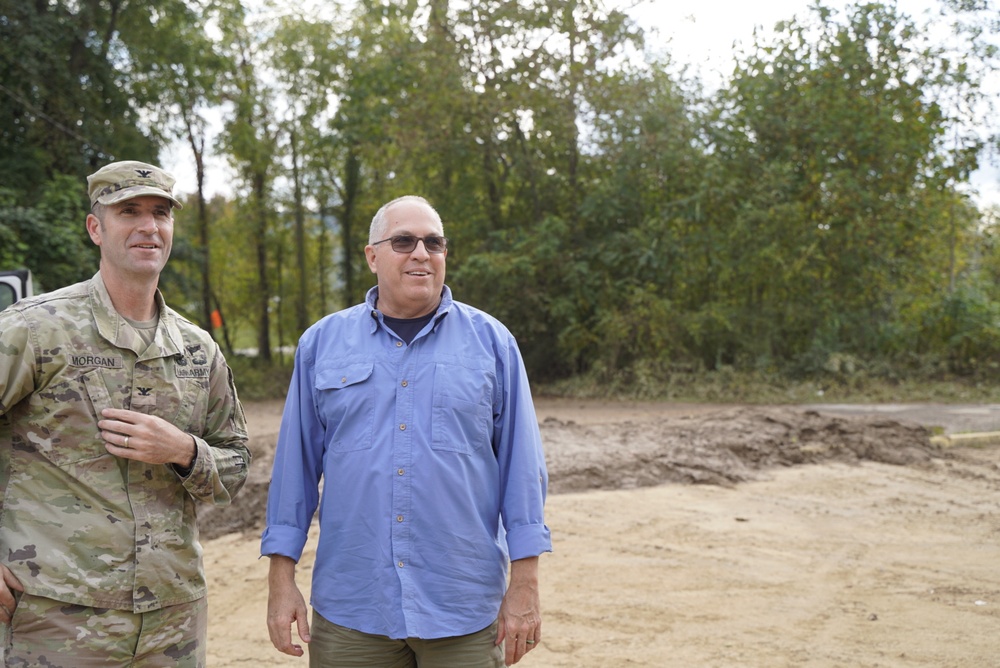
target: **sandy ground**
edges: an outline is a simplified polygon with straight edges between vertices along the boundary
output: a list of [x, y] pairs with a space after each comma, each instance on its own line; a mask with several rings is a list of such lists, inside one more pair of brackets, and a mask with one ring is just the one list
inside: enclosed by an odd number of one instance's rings
[[[991, 431], [1000, 426], [1000, 407], [885, 406], [743, 407], [538, 400], [538, 413], [551, 474], [547, 521], [552, 530], [555, 551], [542, 557], [543, 641], [519, 665], [541, 667], [636, 666], [759, 667], [975, 667], [1000, 666], [1000, 446], [941, 448], [931, 443], [930, 431]], [[283, 656], [271, 647], [265, 626], [267, 560], [257, 558], [259, 529], [281, 404], [247, 404], [256, 458], [250, 481], [235, 507], [203, 516], [205, 559], [210, 581], [209, 667], [308, 665], [306, 660]], [[307, 589], [314, 544], [310, 541], [298, 579]]]

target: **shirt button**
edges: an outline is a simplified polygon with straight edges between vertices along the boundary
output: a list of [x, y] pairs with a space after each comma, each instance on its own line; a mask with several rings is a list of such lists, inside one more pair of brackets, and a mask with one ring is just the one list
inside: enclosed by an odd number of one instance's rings
[[399, 568], [403, 568], [404, 567], [404, 563], [403, 561], [399, 561], [397, 565], [398, 565]]
[[341, 382], [344, 383], [348, 382], [347, 381], [347, 377], [345, 376], [344, 378], [343, 376]]
[[400, 341], [396, 341], [396, 346], [398, 347], [400, 347], [404, 344]]
[[397, 471], [398, 475], [402, 476], [403, 474], [404, 476], [404, 470], [403, 468], [399, 468]]
[[401, 423], [399, 428], [401, 431], [405, 431], [406, 427], [406, 425]]
[[399, 522], [403, 522], [403, 518], [404, 519], [402, 515], [398, 515], [396, 519], [398, 523]]
[[407, 387], [408, 385], [408, 381], [404, 380], [401, 382], [401, 386], [403, 387]]

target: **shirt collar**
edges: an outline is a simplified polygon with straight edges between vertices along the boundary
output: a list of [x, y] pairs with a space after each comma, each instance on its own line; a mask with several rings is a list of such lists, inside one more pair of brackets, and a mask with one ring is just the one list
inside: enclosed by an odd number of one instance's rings
[[[127, 322], [115, 309], [99, 270], [91, 280], [89, 290], [91, 303], [98, 330], [102, 337], [111, 342], [117, 347], [128, 348], [141, 355], [145, 346], [133, 328], [126, 326]], [[155, 297], [159, 318], [154, 342], [159, 349], [158, 355], [169, 356], [183, 353], [182, 336], [173, 315], [167, 307], [160, 291], [156, 289]]]
[[[378, 293], [378, 286], [376, 285], [369, 289], [366, 295], [365, 304], [368, 311], [371, 316], [371, 325], [369, 330], [373, 335], [380, 324], [384, 325], [382, 312], [377, 309]], [[450, 310], [453, 304], [452, 292], [448, 286], [444, 285], [442, 289], [440, 302], [434, 316], [434, 326], [436, 327], [441, 320]]]

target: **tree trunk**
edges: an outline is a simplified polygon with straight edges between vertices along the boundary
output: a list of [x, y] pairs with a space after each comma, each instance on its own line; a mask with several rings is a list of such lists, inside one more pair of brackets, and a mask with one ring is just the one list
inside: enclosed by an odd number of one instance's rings
[[344, 284], [344, 305], [355, 303], [355, 277], [353, 269], [353, 256], [355, 252], [354, 227], [354, 221], [360, 181], [360, 162], [356, 153], [352, 148], [347, 155], [345, 167], [345, 183], [343, 204], [342, 208], [343, 214], [340, 221], [342, 246], [343, 250], [342, 269]]
[[258, 350], [258, 361], [269, 364], [272, 360], [270, 338], [270, 329], [269, 306], [271, 293], [268, 276], [267, 265], [267, 212], [264, 205], [265, 197], [265, 175], [259, 172], [253, 175], [253, 180], [255, 215], [257, 224], [255, 239], [257, 260], [259, 293], [258, 298], [258, 330], [257, 334]]
[[296, 311], [296, 326], [298, 335], [303, 333], [309, 325], [307, 297], [307, 279], [305, 230], [304, 213], [302, 199], [301, 179], [298, 166], [297, 137], [294, 127], [290, 134], [292, 158], [295, 218], [295, 243], [297, 288]]

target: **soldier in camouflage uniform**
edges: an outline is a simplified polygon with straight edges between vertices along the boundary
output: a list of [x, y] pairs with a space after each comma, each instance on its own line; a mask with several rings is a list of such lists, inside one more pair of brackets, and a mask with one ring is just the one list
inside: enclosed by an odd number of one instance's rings
[[125, 666], [204, 666], [207, 622], [206, 589], [196, 522], [196, 503], [228, 504], [245, 482], [250, 461], [244, 416], [227, 363], [211, 336], [166, 306], [156, 284], [172, 245], [173, 177], [154, 166], [131, 161], [110, 164], [88, 178], [92, 212], [86, 219], [87, 232], [102, 251], [99, 272], [88, 281], [19, 302], [0, 313], [0, 631], [5, 665], [75, 668]]

